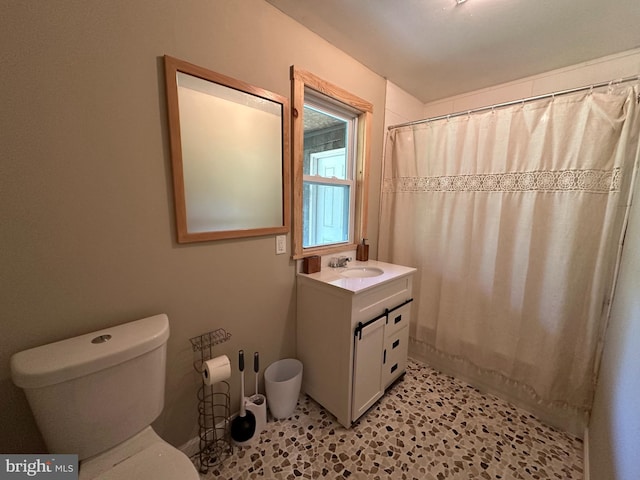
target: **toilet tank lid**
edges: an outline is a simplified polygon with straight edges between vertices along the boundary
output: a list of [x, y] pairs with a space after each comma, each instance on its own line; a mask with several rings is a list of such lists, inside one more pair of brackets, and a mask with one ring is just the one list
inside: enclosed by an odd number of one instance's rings
[[93, 373], [119, 364], [148, 352], [164, 344], [169, 337], [169, 325], [168, 318], [164, 313], [149, 317], [30, 349], [14, 354], [11, 358], [11, 370], [13, 382], [21, 388], [38, 388], [56, 384]]

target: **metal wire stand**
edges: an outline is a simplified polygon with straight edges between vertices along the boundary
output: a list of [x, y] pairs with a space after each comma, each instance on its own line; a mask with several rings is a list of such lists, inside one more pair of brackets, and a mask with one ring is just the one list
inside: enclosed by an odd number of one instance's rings
[[[230, 414], [230, 387], [228, 382], [224, 381], [211, 385], [206, 385], [203, 380], [197, 392], [199, 420], [199, 449], [198, 456], [200, 473], [208, 473], [209, 468], [220, 464], [223, 460], [233, 453], [233, 448], [230, 436], [229, 420]], [[197, 353], [197, 358], [194, 362], [194, 368], [201, 376], [204, 369], [204, 363], [213, 357], [213, 346], [227, 341], [232, 336], [223, 329], [218, 329], [190, 339], [193, 351]]]

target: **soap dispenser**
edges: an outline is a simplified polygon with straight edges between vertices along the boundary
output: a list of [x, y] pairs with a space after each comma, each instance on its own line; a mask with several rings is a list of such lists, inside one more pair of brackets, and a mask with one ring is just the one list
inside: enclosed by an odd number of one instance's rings
[[369, 255], [369, 246], [370, 245], [366, 244], [366, 239], [363, 239], [361, 243], [357, 245], [356, 254], [356, 260], [361, 261], [368, 261]]

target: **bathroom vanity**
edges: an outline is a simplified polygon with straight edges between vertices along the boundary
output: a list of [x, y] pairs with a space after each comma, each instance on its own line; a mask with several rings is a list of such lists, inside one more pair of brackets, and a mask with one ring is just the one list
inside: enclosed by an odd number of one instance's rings
[[302, 390], [334, 415], [342, 425], [349, 427], [383, 395], [386, 389], [406, 371], [409, 323], [412, 301], [412, 275], [417, 269], [370, 260], [366, 262], [352, 262], [342, 268], [325, 267], [319, 272], [311, 274], [298, 273], [297, 278], [297, 353], [304, 366]]

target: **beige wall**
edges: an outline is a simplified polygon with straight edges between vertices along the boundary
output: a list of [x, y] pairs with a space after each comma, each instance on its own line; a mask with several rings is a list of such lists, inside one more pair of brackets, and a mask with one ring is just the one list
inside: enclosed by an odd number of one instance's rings
[[387, 85], [385, 107], [385, 133], [390, 125], [391, 126], [422, 119], [424, 118], [424, 104], [419, 100], [406, 92], [392, 82], [387, 81]]
[[620, 53], [533, 76], [430, 103], [425, 105], [422, 118], [432, 117], [460, 112], [465, 112], [472, 109], [565, 90], [637, 75], [640, 73], [640, 48]]
[[[109, 0], [49, 0], [45, 2], [3, 2], [0, 29], [1, 95], [0, 132], [0, 304], [2, 308], [0, 366], [0, 452], [39, 452], [43, 447], [22, 391], [11, 385], [9, 355], [21, 350], [153, 314], [167, 312], [171, 323], [165, 411], [155, 426], [164, 438], [178, 446], [197, 434], [195, 393], [199, 380], [193, 371], [189, 337], [217, 328], [225, 328], [233, 337], [214, 352], [231, 356], [235, 367], [237, 350], [260, 351], [264, 366], [279, 358], [295, 355], [295, 268], [288, 255], [276, 256], [274, 236], [178, 246], [175, 239], [162, 55], [169, 54], [285, 96], [290, 97], [289, 67], [294, 63], [374, 104], [372, 190], [369, 239], [377, 238], [377, 216], [386, 81], [261, 0]], [[238, 373], [233, 381], [233, 407], [238, 406]]]

